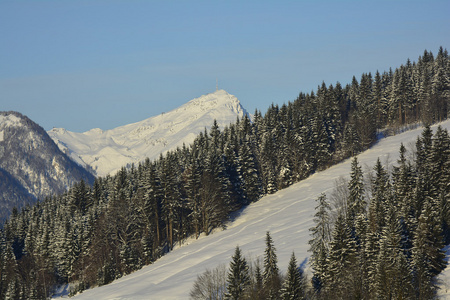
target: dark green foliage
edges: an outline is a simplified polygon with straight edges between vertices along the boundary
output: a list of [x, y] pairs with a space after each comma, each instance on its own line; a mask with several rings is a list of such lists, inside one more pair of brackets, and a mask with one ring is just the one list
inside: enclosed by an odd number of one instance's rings
[[348, 208], [347, 212], [348, 212], [347, 218], [352, 229], [354, 229], [356, 218], [360, 215], [365, 213], [366, 207], [366, 202], [364, 197], [364, 193], [363, 176], [362, 169], [358, 162], [357, 157], [353, 157], [351, 165], [351, 169], [350, 180], [348, 185], [349, 195], [347, 202]]
[[311, 266], [314, 271], [313, 284], [314, 288], [319, 292], [322, 287], [326, 270], [327, 264], [326, 260], [329, 252], [329, 243], [331, 239], [331, 229], [329, 213], [331, 209], [325, 194], [321, 194], [318, 199], [316, 199], [317, 204], [314, 219], [315, 226], [310, 229], [312, 238], [309, 242], [311, 255]]
[[242, 299], [246, 291], [250, 284], [250, 280], [249, 267], [246, 260], [242, 255], [238, 246], [236, 249], [231, 261], [227, 278], [227, 292], [225, 295], [225, 299], [230, 299], [237, 300]]
[[266, 234], [266, 247], [264, 257], [264, 268], [262, 276], [263, 278], [263, 286], [267, 295], [268, 295], [269, 299], [278, 299], [279, 293], [281, 286], [281, 282], [279, 270], [277, 264], [277, 259], [276, 250], [272, 239], [268, 231]]
[[286, 300], [296, 300], [305, 299], [305, 294], [306, 296], [305, 290], [303, 274], [302, 270], [297, 266], [297, 261], [293, 252], [288, 266], [287, 274], [281, 289], [281, 299]]

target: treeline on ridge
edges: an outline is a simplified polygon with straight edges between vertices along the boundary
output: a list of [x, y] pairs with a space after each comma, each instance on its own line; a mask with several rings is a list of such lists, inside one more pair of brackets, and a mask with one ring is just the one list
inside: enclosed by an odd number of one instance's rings
[[450, 95], [450, 63], [447, 51], [441, 48], [436, 56], [426, 50], [415, 64], [409, 61], [394, 71], [362, 74], [360, 82], [354, 77], [351, 83], [343, 87], [339, 83], [327, 87], [324, 82], [315, 92], [307, 94], [301, 93], [296, 100], [280, 106], [272, 105], [264, 115], [257, 110], [252, 121], [246, 117], [221, 130], [214, 124], [209, 131], [199, 134], [193, 144], [171, 151], [154, 161], [147, 160], [136, 166], [121, 169], [116, 175], [97, 178], [92, 187], [81, 182], [62, 195], [56, 195], [20, 211], [15, 210], [0, 234], [0, 299], [42, 299], [51, 294], [56, 284], [72, 283], [73, 292], [109, 282], [152, 262], [189, 236], [210, 233], [213, 228], [224, 226], [229, 214], [267, 194], [273, 193], [339, 161], [366, 149], [376, 141], [377, 133], [386, 128], [397, 130], [410, 123], [419, 122], [429, 124], [446, 119], [448, 115]]

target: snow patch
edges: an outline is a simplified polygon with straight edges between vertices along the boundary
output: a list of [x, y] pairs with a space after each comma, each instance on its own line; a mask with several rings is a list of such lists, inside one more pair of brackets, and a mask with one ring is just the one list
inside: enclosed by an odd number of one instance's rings
[[4, 140], [4, 131], [2, 131], [4, 130], [0, 131], [0, 142], [3, 142]]
[[8, 115], [0, 115], [0, 126], [3, 127], [8, 127], [12, 126], [16, 127], [21, 125], [21, 118], [15, 115], [11, 114], [6, 114]]

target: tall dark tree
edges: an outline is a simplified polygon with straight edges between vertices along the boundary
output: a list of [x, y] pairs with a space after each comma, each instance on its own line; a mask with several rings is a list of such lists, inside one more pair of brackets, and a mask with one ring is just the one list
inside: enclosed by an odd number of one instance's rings
[[250, 284], [250, 280], [249, 267], [246, 260], [242, 255], [239, 247], [236, 247], [235, 252], [230, 263], [229, 271], [227, 278], [227, 292], [225, 295], [225, 299], [233, 299], [235, 300], [242, 299], [244, 295]]
[[350, 279], [355, 271], [354, 266], [356, 266], [357, 256], [355, 239], [351, 236], [351, 231], [343, 216], [339, 213], [332, 235], [332, 239], [330, 243], [330, 251], [327, 259], [328, 265], [326, 275], [324, 279], [326, 287], [324, 293], [325, 297], [335, 297], [339, 299], [351, 297], [354, 291], [351, 289], [352, 283]]
[[312, 281], [315, 289], [318, 291], [322, 288], [325, 275], [327, 271], [327, 258], [329, 250], [329, 243], [331, 239], [330, 212], [331, 209], [325, 194], [321, 194], [316, 200], [317, 204], [315, 211], [314, 219], [315, 227], [310, 228], [312, 239], [309, 241], [311, 254], [311, 265], [314, 272]]
[[279, 269], [277, 265], [278, 261], [277, 259], [276, 250], [271, 236], [268, 231], [266, 234], [266, 246], [264, 258], [263, 284], [268, 299], [277, 299], [279, 295], [279, 291], [281, 286], [281, 282], [280, 278]]
[[365, 198], [364, 193], [363, 176], [362, 169], [358, 162], [357, 157], [353, 157], [351, 164], [351, 168], [350, 179], [348, 186], [349, 192], [349, 197], [347, 201], [348, 205], [348, 219], [350, 226], [355, 226], [355, 222], [358, 215], [365, 213], [367, 204]]
[[283, 283], [280, 294], [281, 294], [281, 299], [286, 300], [296, 300], [305, 299], [305, 293], [303, 273], [301, 269], [297, 265], [297, 261], [294, 254], [293, 252], [289, 263], [287, 272], [286, 277]]

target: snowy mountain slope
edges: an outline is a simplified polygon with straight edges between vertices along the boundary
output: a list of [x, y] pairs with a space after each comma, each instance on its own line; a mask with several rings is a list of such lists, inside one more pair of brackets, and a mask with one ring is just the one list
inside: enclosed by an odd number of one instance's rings
[[[276, 247], [280, 269], [285, 273], [292, 251], [294, 251], [299, 262], [305, 262], [310, 255], [308, 252], [309, 228], [313, 226], [313, 217], [315, 205], [315, 199], [323, 192], [329, 194], [333, 191], [336, 179], [342, 176], [348, 179], [350, 171], [350, 159], [324, 171], [315, 174], [309, 178], [275, 194], [266, 196], [245, 208], [237, 218], [229, 224], [227, 229], [199, 239], [188, 241], [186, 245], [174, 250], [154, 263], [134, 273], [117, 280], [111, 284], [85, 291], [73, 299], [188, 299], [190, 290], [197, 275], [203, 273], [206, 268], [212, 269], [222, 263], [228, 265], [237, 244], [242, 250], [245, 256], [255, 258], [262, 257], [265, 246], [264, 239], [266, 231], [270, 231]], [[359, 155], [358, 159], [364, 171], [371, 170], [378, 156], [383, 164], [395, 164], [398, 158], [400, 143], [404, 144], [408, 150], [415, 143], [417, 136], [421, 134], [422, 127], [399, 135], [380, 140], [374, 147]], [[446, 287], [449, 286], [450, 271], [448, 267], [440, 277], [443, 281], [442, 299], [446, 297]], [[450, 120], [440, 124], [445, 128], [450, 129]]]
[[13, 207], [20, 209], [26, 205], [35, 203], [38, 199], [42, 199], [53, 194], [62, 193], [75, 183], [82, 180], [90, 184], [94, 182], [94, 176], [73, 161], [63, 153], [59, 149], [44, 129], [23, 114], [12, 112], [0, 112], [0, 224], [12, 211]]
[[184, 144], [189, 145], [200, 132], [206, 128], [210, 129], [215, 118], [221, 128], [235, 122], [237, 117], [241, 118], [247, 113], [236, 97], [223, 90], [218, 90], [212, 93], [194, 99], [174, 110], [147, 119], [139, 122], [104, 131], [98, 128], [82, 133], [71, 132], [61, 128], [54, 128], [48, 132], [60, 149], [69, 154], [74, 160], [83, 165], [89, 165], [96, 171], [97, 175], [102, 176], [115, 172], [125, 165], [142, 161], [147, 157], [151, 159], [157, 158], [160, 154]]

